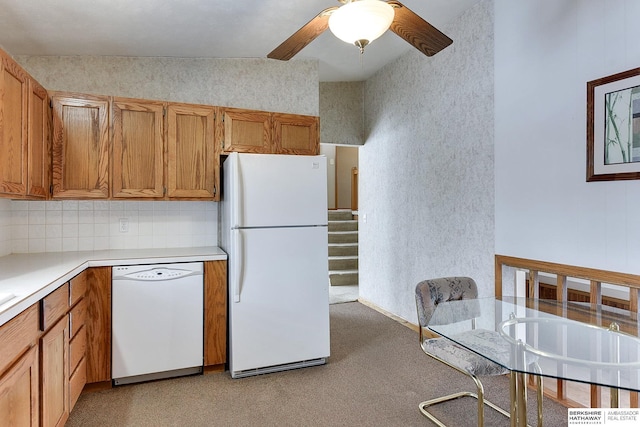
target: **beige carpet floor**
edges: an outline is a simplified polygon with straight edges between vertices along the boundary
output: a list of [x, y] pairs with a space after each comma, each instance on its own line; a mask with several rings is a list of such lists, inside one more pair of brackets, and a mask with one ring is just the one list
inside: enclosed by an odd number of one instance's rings
[[[117, 387], [106, 391], [82, 394], [72, 413], [67, 426], [334, 426], [433, 426], [419, 413], [418, 402], [474, 386], [469, 379], [424, 355], [419, 346], [416, 332], [364, 305], [354, 302], [331, 305], [331, 356], [326, 365], [235, 380], [226, 373], [190, 377]], [[438, 406], [438, 414], [452, 427], [476, 426], [476, 405], [473, 399], [464, 399]], [[487, 397], [504, 408], [509, 408], [508, 377], [491, 377], [484, 381]], [[549, 400], [545, 400], [545, 426], [567, 426], [567, 409]], [[487, 409], [486, 426], [509, 426], [508, 419]], [[529, 423], [535, 422], [535, 393], [529, 393]]]

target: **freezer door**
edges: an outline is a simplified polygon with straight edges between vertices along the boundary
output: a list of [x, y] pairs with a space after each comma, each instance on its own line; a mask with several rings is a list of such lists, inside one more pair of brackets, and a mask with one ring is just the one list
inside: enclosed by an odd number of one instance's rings
[[307, 225], [327, 224], [327, 173], [326, 158], [322, 156], [241, 154], [237, 154], [238, 166], [230, 179], [235, 179], [238, 200], [234, 202], [235, 220], [230, 227], [251, 227]]
[[329, 314], [327, 240], [327, 227], [306, 227], [302, 228], [278, 228], [238, 230], [239, 235], [237, 241], [242, 260], [229, 258], [232, 267], [241, 261], [240, 268], [231, 267], [230, 272], [229, 294], [230, 326], [230, 371], [236, 372], [328, 357], [329, 353]]

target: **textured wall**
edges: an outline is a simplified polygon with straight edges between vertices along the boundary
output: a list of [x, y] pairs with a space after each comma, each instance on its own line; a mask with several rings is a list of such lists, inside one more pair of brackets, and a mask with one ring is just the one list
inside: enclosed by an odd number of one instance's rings
[[318, 115], [318, 63], [312, 60], [299, 60], [286, 62], [264, 59], [159, 58], [74, 56], [70, 57], [52, 56], [35, 57], [29, 56], [16, 56], [15, 59], [49, 90], [59, 90], [98, 94], [193, 103], [312, 115]]
[[360, 230], [360, 296], [397, 315], [415, 321], [414, 289], [417, 282], [425, 278], [449, 275], [469, 275], [475, 278], [484, 296], [493, 293], [494, 218], [493, 99], [493, 2], [480, 2], [442, 30], [454, 40], [454, 44], [431, 58], [413, 50], [366, 81], [365, 92], [366, 120], [366, 143], [360, 150], [361, 181], [359, 210]]
[[516, 1], [496, 0], [495, 7], [496, 115], [495, 119], [496, 177], [496, 253], [630, 273], [640, 274], [640, 229], [637, 222], [640, 209], [640, 180], [586, 182], [586, 82], [637, 67], [640, 63], [640, 27], [637, 23], [640, 12], [640, 2], [635, 0], [547, 1], [542, 8], [537, 0]]
[[321, 82], [319, 87], [320, 131], [320, 143], [360, 145], [364, 143], [363, 135], [364, 131], [363, 122], [364, 117], [363, 102], [363, 94], [364, 82]]

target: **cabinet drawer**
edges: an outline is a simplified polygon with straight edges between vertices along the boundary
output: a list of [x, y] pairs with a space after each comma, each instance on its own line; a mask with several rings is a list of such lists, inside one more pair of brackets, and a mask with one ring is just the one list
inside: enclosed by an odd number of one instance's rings
[[77, 367], [80, 360], [84, 358], [86, 351], [86, 328], [83, 327], [70, 342], [70, 372], [73, 372]]
[[70, 378], [69, 387], [69, 392], [70, 410], [73, 408], [79, 397], [86, 383], [86, 358], [83, 358], [76, 369], [73, 373]]
[[70, 337], [73, 338], [80, 329], [84, 326], [86, 317], [86, 300], [81, 298], [80, 302], [73, 307], [70, 312]]
[[0, 366], [0, 373], [6, 369], [11, 363], [34, 343], [35, 343], [39, 335], [38, 320], [38, 304], [35, 304], [30, 307], [8, 322], [0, 327]]
[[67, 313], [69, 306], [69, 286], [67, 282], [65, 284], [41, 300], [42, 306], [41, 311], [42, 309], [41, 317], [42, 315], [41, 330], [46, 331], [52, 326], [63, 316]]
[[72, 279], [71, 278], [70, 285], [70, 293], [69, 306], [72, 306], [85, 295], [87, 284], [86, 275], [84, 271]]

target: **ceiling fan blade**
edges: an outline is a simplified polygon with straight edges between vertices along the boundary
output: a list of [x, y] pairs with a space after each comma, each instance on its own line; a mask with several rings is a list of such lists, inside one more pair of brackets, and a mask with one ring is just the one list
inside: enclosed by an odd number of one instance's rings
[[339, 7], [330, 7], [321, 12], [271, 52], [267, 56], [268, 58], [282, 60], [284, 61], [289, 60], [321, 34], [328, 28], [328, 20], [331, 13]]
[[427, 56], [432, 56], [448, 46], [454, 41], [448, 37], [398, 1], [388, 1], [388, 3], [394, 7], [395, 12], [395, 16], [390, 28], [395, 33]]

